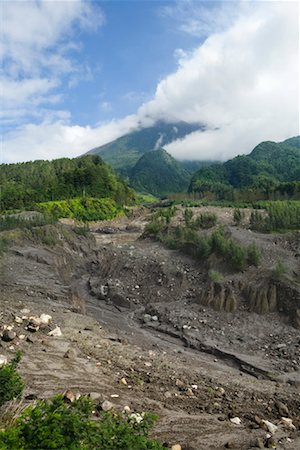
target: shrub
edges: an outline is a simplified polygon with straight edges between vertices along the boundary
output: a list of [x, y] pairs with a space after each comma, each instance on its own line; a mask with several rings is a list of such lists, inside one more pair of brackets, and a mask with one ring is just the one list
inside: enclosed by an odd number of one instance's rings
[[284, 264], [279, 260], [276, 265], [272, 273], [272, 278], [277, 281], [279, 281], [283, 278], [287, 271], [287, 270]]
[[193, 213], [191, 209], [187, 208], [184, 211], [184, 218], [185, 224], [187, 227], [190, 226], [191, 221], [193, 216]]
[[257, 247], [256, 247], [255, 243], [253, 243], [249, 245], [247, 249], [247, 257], [248, 263], [251, 265], [255, 265], [253, 266], [258, 267], [260, 260], [261, 254]]
[[235, 208], [234, 211], [233, 215], [234, 223], [238, 226], [241, 222], [244, 217], [244, 212], [242, 212], [239, 208]]
[[51, 400], [38, 402], [36, 406], [31, 406], [27, 408], [13, 426], [0, 434], [0, 449], [21, 449], [25, 450], [40, 449], [91, 450], [101, 449], [112, 450], [163, 450], [164, 448], [159, 442], [149, 439], [148, 433], [157, 418], [151, 414], [136, 414], [126, 415], [118, 413], [101, 413], [99, 420], [94, 420], [92, 413], [94, 406], [91, 400], [85, 397], [81, 397], [70, 404], [66, 404], [62, 396], [56, 396]]
[[211, 272], [210, 270], [209, 276], [211, 280], [212, 281], [216, 283], [222, 283], [224, 281], [224, 277], [223, 276], [220, 272], [212, 270]]
[[3, 365], [0, 369], [0, 407], [6, 402], [18, 397], [22, 394], [24, 388], [24, 384], [21, 377], [16, 370], [19, 362], [21, 358], [21, 353], [17, 352], [15, 357], [11, 363]]
[[5, 251], [7, 247], [8, 244], [7, 239], [0, 237], [0, 256], [2, 256], [2, 255]]
[[204, 213], [197, 217], [193, 223], [193, 227], [198, 228], [202, 228], [207, 229], [212, 227], [216, 225], [217, 221], [217, 217], [216, 214], [212, 213]]

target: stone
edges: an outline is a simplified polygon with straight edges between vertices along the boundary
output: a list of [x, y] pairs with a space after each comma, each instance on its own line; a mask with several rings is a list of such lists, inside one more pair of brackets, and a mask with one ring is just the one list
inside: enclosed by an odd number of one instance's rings
[[127, 386], [128, 383], [127, 382], [125, 378], [123, 377], [120, 381], [120, 383]]
[[91, 392], [90, 391], [89, 396], [92, 401], [96, 401], [100, 399], [101, 398], [101, 394], [97, 392]]
[[30, 335], [28, 335], [26, 339], [27, 342], [32, 343], [32, 344], [36, 342], [36, 340], [34, 336]]
[[171, 450], [182, 450], [182, 448], [180, 444], [175, 444], [177, 445], [172, 445]]
[[260, 438], [258, 437], [255, 441], [254, 446], [259, 449], [263, 449], [265, 448], [264, 441]]
[[29, 320], [27, 327], [27, 331], [28, 330], [31, 332], [37, 332], [39, 330], [40, 326], [40, 321], [38, 317], [30, 317]]
[[282, 402], [277, 400], [275, 403], [275, 407], [276, 406], [278, 410], [280, 415], [285, 417], [289, 417], [290, 414], [289, 411], [288, 407], [283, 403]]
[[282, 417], [280, 423], [286, 428], [294, 431], [295, 429], [296, 431], [296, 428], [294, 424], [293, 426], [292, 419], [284, 417]]
[[109, 411], [114, 408], [114, 407], [113, 403], [109, 402], [111, 401], [105, 400], [101, 405], [102, 410], [105, 411]]
[[76, 397], [72, 390], [68, 390], [64, 392], [63, 397], [63, 398], [66, 403], [71, 403], [75, 401], [76, 399]]
[[276, 450], [277, 446], [277, 443], [273, 436], [272, 436], [268, 438], [266, 442], [266, 448], [275, 448]]
[[60, 328], [61, 327], [56, 326], [58, 327], [56, 327], [51, 331], [48, 333], [49, 336], [58, 337], [62, 336], [62, 332]]
[[127, 405], [123, 408], [123, 413], [130, 413], [131, 411], [130, 407]]
[[4, 355], [0, 355], [0, 367], [5, 366], [3, 365], [7, 364], [8, 361], [6, 356]]
[[47, 314], [44, 314], [44, 313], [40, 315], [39, 319], [41, 324], [47, 325], [51, 322], [52, 318], [52, 316]]
[[271, 433], [272, 434], [273, 434], [277, 431], [278, 427], [269, 421], [265, 420], [262, 420], [261, 423], [265, 429]]
[[10, 342], [14, 340], [16, 336], [16, 333], [14, 331], [7, 329], [6, 329], [3, 331], [2, 340], [6, 342]]
[[69, 359], [75, 359], [76, 357], [76, 353], [75, 349], [71, 348], [70, 348], [65, 352], [64, 357], [64, 358]]
[[23, 323], [23, 319], [17, 316], [15, 316], [14, 321], [18, 324], [22, 324]]
[[230, 418], [230, 422], [236, 425], [240, 425], [241, 423], [241, 419], [238, 417], [233, 417], [235, 418]]

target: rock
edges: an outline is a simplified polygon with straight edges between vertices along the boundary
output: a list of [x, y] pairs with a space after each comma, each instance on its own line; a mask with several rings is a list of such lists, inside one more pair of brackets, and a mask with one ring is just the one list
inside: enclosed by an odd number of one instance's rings
[[26, 339], [27, 342], [32, 343], [32, 344], [36, 342], [35, 336], [34, 338], [32, 335], [28, 335]]
[[57, 326], [57, 327], [53, 329], [53, 330], [48, 333], [49, 336], [58, 337], [62, 336], [62, 332], [60, 328], [60, 327]]
[[40, 321], [38, 317], [30, 317], [29, 320], [27, 327], [27, 329], [31, 332], [37, 332], [39, 330], [40, 326]]
[[238, 448], [234, 442], [230, 441], [225, 444], [225, 448], [232, 449], [236, 449]]
[[151, 320], [151, 315], [149, 314], [144, 314], [143, 319], [144, 323], [150, 322]]
[[114, 408], [114, 407], [113, 403], [109, 402], [111, 401], [105, 400], [101, 405], [102, 410], [105, 411], [109, 411]]
[[18, 324], [22, 324], [23, 323], [23, 319], [17, 316], [15, 316], [14, 321]]
[[71, 348], [70, 348], [65, 352], [64, 357], [64, 358], [71, 359], [75, 359], [76, 357], [76, 353], [75, 349]]
[[6, 356], [2, 355], [0, 355], [0, 367], [5, 366], [3, 365], [7, 364], [8, 361]]
[[175, 385], [180, 388], [181, 388], [185, 385], [184, 384], [180, 379], [176, 379]]
[[89, 396], [92, 401], [96, 401], [100, 399], [101, 398], [101, 394], [97, 392], [91, 392], [90, 391]]
[[297, 429], [296, 428], [294, 424], [293, 426], [292, 419], [284, 417], [282, 417], [280, 423], [283, 424], [284, 427], [288, 429], [293, 430], [293, 431]]
[[47, 314], [43, 314], [45, 313], [41, 314], [39, 318], [40, 322], [40, 324], [48, 325], [51, 321], [52, 320], [52, 316]]
[[120, 383], [127, 386], [128, 384], [125, 378], [123, 377], [120, 381]]
[[75, 394], [70, 390], [68, 390], [64, 392], [63, 397], [63, 398], [66, 403], [70, 403], [74, 402], [76, 398]]
[[164, 397], [167, 398], [167, 399], [172, 397], [172, 396], [171, 392], [167, 391], [164, 393]]
[[158, 316], [157, 315], [153, 315], [151, 318], [151, 320], [157, 322], [158, 320]]
[[233, 417], [235, 418], [230, 418], [230, 422], [236, 425], [240, 425], [241, 423], [241, 419], [238, 417]]
[[180, 444], [175, 444], [177, 445], [172, 445], [171, 450], [182, 450], [182, 448]]
[[277, 443], [275, 439], [274, 440], [274, 436], [273, 438], [272, 436], [268, 438], [266, 442], [266, 448], [277, 448]]
[[264, 449], [265, 448], [264, 441], [262, 439], [258, 437], [255, 441], [254, 446], [255, 447], [260, 449]]
[[10, 342], [14, 340], [16, 336], [16, 333], [14, 331], [7, 329], [6, 329], [3, 331], [2, 340], [6, 342]]
[[278, 409], [280, 415], [285, 417], [289, 417], [290, 415], [288, 407], [283, 403], [281, 401], [277, 401], [276, 400], [275, 405]]
[[267, 428], [267, 432], [268, 431], [272, 434], [273, 434], [277, 431], [278, 427], [269, 421], [265, 420], [262, 420], [261, 423], [266, 430]]
[[130, 413], [131, 411], [130, 407], [127, 405], [123, 408], [123, 413]]

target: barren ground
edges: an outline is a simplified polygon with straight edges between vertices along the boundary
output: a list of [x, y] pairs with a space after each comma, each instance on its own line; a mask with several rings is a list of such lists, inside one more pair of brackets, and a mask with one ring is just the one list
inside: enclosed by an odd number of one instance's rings
[[[209, 261], [209, 268], [192, 259], [151, 240], [139, 238], [147, 219], [147, 210], [130, 219], [120, 219], [116, 222], [96, 224], [93, 229], [95, 240], [78, 235], [73, 244], [67, 244], [62, 236], [60, 244], [52, 248], [37, 246], [31, 243], [15, 244], [3, 257], [1, 263], [1, 326], [13, 324], [18, 336], [13, 342], [1, 342], [0, 353], [11, 357], [19, 347], [25, 353], [19, 369], [26, 380], [26, 398], [45, 398], [68, 389], [84, 394], [92, 393], [99, 403], [108, 398], [121, 410], [127, 404], [132, 410], [157, 412], [160, 417], [153, 435], [169, 445], [178, 443], [186, 450], [202, 450], [232, 448], [245, 450], [259, 446], [258, 437], [267, 442], [267, 432], [258, 425], [260, 417], [280, 426], [274, 435], [278, 449], [300, 449], [300, 330], [291, 325], [292, 319], [281, 304], [272, 312], [263, 315], [249, 311], [247, 300], [239, 295], [247, 285], [258, 285], [280, 258], [289, 269], [287, 276], [296, 280], [299, 275], [299, 235], [260, 235], [249, 231], [246, 227], [237, 228], [232, 225], [232, 209], [216, 209], [220, 222], [227, 226], [227, 234], [244, 243], [256, 242], [263, 251], [260, 269], [251, 268], [239, 275], [232, 274], [218, 261]], [[222, 273], [226, 285], [230, 285], [238, 300], [238, 308], [233, 312], [217, 311], [202, 302], [203, 292], [209, 288], [208, 269], [216, 269]], [[25, 308], [30, 310], [29, 315], [52, 314], [53, 324], [61, 327], [62, 337], [48, 337], [48, 327], [33, 334], [25, 330], [26, 321], [19, 325], [14, 322], [14, 315], [22, 317]], [[279, 423], [282, 416], [290, 416], [296, 429], [291, 431]], [[236, 425], [229, 420], [234, 417], [241, 418], [241, 425]], [[100, 294], [106, 284], [110, 290], [108, 296]], [[75, 349], [70, 358], [63, 357], [69, 348]]]

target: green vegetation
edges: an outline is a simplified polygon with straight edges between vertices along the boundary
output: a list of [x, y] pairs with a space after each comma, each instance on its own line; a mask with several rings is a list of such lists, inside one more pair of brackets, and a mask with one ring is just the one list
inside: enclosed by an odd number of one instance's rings
[[223, 200], [239, 202], [243, 201], [248, 202], [253, 202], [262, 199], [271, 200], [300, 199], [300, 136], [279, 143], [269, 142], [263, 142], [256, 147], [249, 155], [238, 156], [222, 164], [216, 164], [202, 168], [196, 172], [192, 178], [189, 188], [189, 192], [198, 194], [200, 198], [206, 198], [210, 200]]
[[4, 364], [0, 369], [0, 407], [6, 402], [18, 397], [22, 394], [24, 388], [24, 384], [21, 377], [16, 370], [21, 358], [21, 353], [17, 352], [15, 357], [10, 364]]
[[284, 264], [279, 260], [276, 265], [272, 273], [272, 278], [276, 281], [281, 281], [286, 273], [287, 271], [287, 270]]
[[36, 203], [67, 199], [79, 197], [91, 196], [99, 198], [111, 198], [117, 203], [121, 205], [131, 202], [134, 196], [132, 191], [123, 180], [118, 177], [107, 164], [103, 162], [99, 156], [95, 155], [91, 155], [83, 157], [72, 159], [65, 158], [51, 161], [38, 161], [14, 164], [4, 164], [0, 165], [0, 181], [1, 189], [0, 210], [28, 209], [33, 208]]
[[209, 276], [212, 282], [218, 283], [222, 283], [224, 281], [224, 277], [223, 276], [220, 272], [212, 270], [212, 271], [209, 272]]
[[148, 433], [157, 418], [151, 414], [135, 414], [107, 413], [101, 412], [95, 421], [93, 415], [94, 405], [90, 399], [82, 397], [70, 404], [66, 404], [62, 396], [57, 396], [50, 400], [39, 401], [35, 406], [29, 406], [12, 426], [0, 432], [0, 450], [7, 450], [13, 449], [26, 450], [40, 449], [89, 450], [103, 449], [120, 450], [164, 450], [164, 446], [158, 442], [149, 438]]
[[233, 218], [236, 226], [240, 225], [240, 224], [244, 217], [244, 213], [238, 208], [236, 208], [234, 209]]
[[191, 227], [197, 229], [201, 228], [202, 229], [207, 229], [212, 227], [216, 225], [217, 223], [217, 218], [216, 214], [212, 213], [202, 213], [191, 223]]
[[193, 226], [192, 218], [185, 209], [184, 214], [185, 219], [188, 215], [188, 221], [185, 220], [185, 226], [180, 226], [172, 227], [170, 223], [166, 219], [165, 214], [158, 211], [153, 215], [152, 219], [145, 228], [144, 236], [151, 236], [162, 242], [170, 248], [180, 250], [185, 253], [190, 255], [201, 261], [206, 261], [210, 255], [214, 254], [220, 257], [230, 266], [232, 270], [238, 271], [242, 271], [249, 265], [259, 265], [260, 253], [254, 243], [246, 247], [233, 240], [226, 237], [222, 228], [215, 229], [210, 235], [199, 235]]
[[10, 230], [18, 228], [21, 229], [29, 229], [35, 227], [40, 227], [48, 224], [52, 224], [56, 222], [54, 216], [47, 214], [49, 215], [38, 214], [27, 217], [21, 214], [16, 214], [14, 215], [8, 215], [0, 216], [0, 231]]
[[300, 229], [300, 202], [296, 201], [278, 201], [276, 202], [270, 202], [265, 205], [266, 209], [266, 213], [263, 213], [256, 210], [251, 213], [250, 220], [250, 227], [254, 230], [264, 232], [280, 231], [289, 230]]
[[122, 208], [118, 206], [114, 200], [109, 198], [103, 198], [99, 199], [90, 197], [82, 197], [80, 198], [70, 199], [66, 200], [40, 203], [35, 206], [37, 210], [47, 215], [58, 218], [62, 217], [66, 218], [70, 217], [80, 221], [107, 220], [113, 219], [118, 215], [122, 213]]
[[190, 174], [170, 155], [165, 150], [161, 149], [146, 153], [141, 157], [132, 169], [130, 173], [130, 184], [136, 191], [150, 193], [156, 196], [164, 196], [171, 192], [178, 192], [187, 190], [190, 180]]

